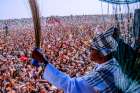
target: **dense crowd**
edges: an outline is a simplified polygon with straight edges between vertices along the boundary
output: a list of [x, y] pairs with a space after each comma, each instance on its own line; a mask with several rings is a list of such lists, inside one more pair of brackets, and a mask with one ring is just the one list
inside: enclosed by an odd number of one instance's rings
[[[0, 89], [1, 93], [29, 93], [33, 92], [48, 93], [61, 93], [63, 92], [59, 90], [58, 91], [56, 87], [50, 84], [42, 79], [42, 74], [43, 66], [39, 67], [36, 67], [32, 66], [31, 61], [31, 52], [34, 46], [35, 42], [34, 33], [33, 29], [28, 28], [28, 29], [10, 31], [9, 30], [7, 35], [6, 36], [5, 31], [1, 31], [0, 34], [0, 85]], [[70, 24], [68, 25], [64, 25], [46, 26], [46, 28], [42, 30], [41, 46], [49, 57], [52, 63], [53, 64], [59, 69], [64, 72], [69, 74], [72, 77], [77, 76], [77, 77], [82, 75], [88, 71], [93, 65], [88, 58], [88, 53], [86, 52], [85, 51], [88, 46], [90, 39], [94, 36], [93, 32], [95, 28], [89, 24], [85, 24], [73, 25]]]
[[[59, 90], [54, 86], [50, 84], [46, 81], [42, 79], [42, 74], [44, 68], [43, 65], [39, 67], [32, 66], [31, 61], [31, 52], [35, 45], [35, 41], [34, 32], [33, 28], [27, 27], [28, 28], [21, 29], [17, 29], [10, 31], [9, 30], [7, 34], [6, 35], [4, 30], [0, 32], [0, 92], [3, 93], [39, 93], [63, 93], [63, 91]], [[110, 23], [102, 24], [100, 25], [104, 25], [102, 27], [98, 26], [95, 24], [88, 23], [70, 24], [60, 23], [58, 22], [57, 24], [53, 24], [49, 25], [48, 24], [44, 25], [42, 29], [41, 42], [41, 47], [48, 56], [50, 59], [52, 64], [54, 64], [57, 68], [73, 77], [78, 77], [86, 73], [88, 73], [88, 71], [94, 67], [94, 63], [89, 60], [87, 56], [88, 56], [88, 52], [86, 50], [89, 46], [89, 44], [94, 35], [98, 34], [98, 30], [101, 31], [106, 31], [104, 30], [111, 26], [111, 24]]]

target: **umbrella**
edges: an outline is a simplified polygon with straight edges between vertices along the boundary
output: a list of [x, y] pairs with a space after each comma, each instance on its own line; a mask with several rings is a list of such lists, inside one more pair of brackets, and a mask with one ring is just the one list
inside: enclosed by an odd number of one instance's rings
[[100, 0], [98, 1], [102, 1], [114, 4], [130, 4], [140, 2], [140, 0]]

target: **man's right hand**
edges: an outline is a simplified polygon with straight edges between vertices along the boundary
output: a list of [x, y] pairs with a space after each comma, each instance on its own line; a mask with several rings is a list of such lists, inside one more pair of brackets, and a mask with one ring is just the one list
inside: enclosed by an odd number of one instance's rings
[[48, 63], [48, 59], [43, 55], [44, 54], [40, 52], [42, 51], [38, 48], [35, 48], [32, 52], [32, 58], [42, 63], [48, 64], [46, 63]]

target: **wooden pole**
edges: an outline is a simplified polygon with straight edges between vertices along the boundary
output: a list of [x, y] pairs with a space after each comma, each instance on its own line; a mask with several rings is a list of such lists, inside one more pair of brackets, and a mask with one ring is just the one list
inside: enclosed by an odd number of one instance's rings
[[39, 9], [37, 3], [37, 1], [35, 0], [29, 0], [29, 2], [32, 14], [33, 21], [34, 25], [35, 37], [35, 46], [36, 48], [40, 48], [40, 43], [41, 35], [41, 31], [40, 20]]

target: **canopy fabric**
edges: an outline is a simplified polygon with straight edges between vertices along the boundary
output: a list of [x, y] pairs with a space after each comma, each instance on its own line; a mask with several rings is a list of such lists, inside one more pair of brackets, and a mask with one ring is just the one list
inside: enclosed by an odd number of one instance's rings
[[140, 0], [100, 0], [98, 1], [102, 1], [114, 4], [129, 4], [133, 3], [140, 2]]
[[136, 49], [140, 49], [140, 9], [136, 9], [134, 14], [133, 27], [133, 34], [135, 38], [135, 43], [134, 48]]

